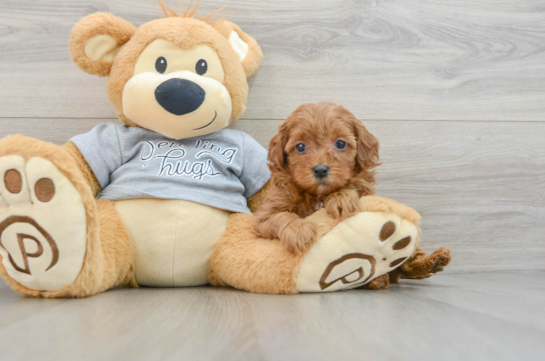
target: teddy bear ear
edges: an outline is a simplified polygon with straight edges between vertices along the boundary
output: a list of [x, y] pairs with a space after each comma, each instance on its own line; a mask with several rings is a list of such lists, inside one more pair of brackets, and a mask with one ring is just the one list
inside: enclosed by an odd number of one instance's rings
[[128, 22], [120, 18], [108, 13], [97, 13], [86, 16], [73, 27], [69, 42], [70, 53], [73, 61], [77, 64], [79, 68], [88, 73], [93, 75], [104, 76], [108, 76], [115, 57], [122, 46], [132, 37], [136, 30], [135, 26]]
[[251, 76], [257, 69], [263, 56], [263, 53], [260, 47], [257, 43], [255, 39], [250, 36], [243, 31], [235, 24], [229, 21], [223, 20], [216, 28], [229, 42], [231, 46], [240, 57], [242, 66], [244, 67], [246, 77]]

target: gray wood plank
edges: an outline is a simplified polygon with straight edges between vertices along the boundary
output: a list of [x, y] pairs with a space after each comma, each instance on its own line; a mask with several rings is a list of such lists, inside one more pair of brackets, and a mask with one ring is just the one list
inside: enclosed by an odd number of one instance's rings
[[[423, 218], [422, 227], [423, 231], [422, 246], [429, 251], [442, 246], [451, 247], [455, 258], [446, 271], [450, 273], [508, 270], [545, 270], [545, 247], [541, 239], [545, 233], [545, 163], [545, 122], [472, 122], [430, 121], [364, 121], [365, 126], [380, 140], [382, 165], [378, 169], [378, 194], [405, 203], [420, 212]], [[10, 134], [19, 133], [62, 144], [72, 136], [85, 132], [101, 122], [114, 120], [56, 119], [0, 119], [0, 137]], [[240, 120], [232, 126], [251, 134], [266, 148], [270, 139], [277, 131], [280, 120], [256, 121]]]
[[[461, 0], [400, 0], [382, 1], [310, 0], [292, 1], [206, 0], [199, 14], [205, 14], [224, 5], [231, 15], [230, 19], [238, 23], [262, 45], [265, 55], [262, 67], [250, 81], [252, 87], [245, 119], [282, 119], [301, 103], [327, 100], [344, 104], [358, 116], [370, 119], [425, 120], [512, 120], [545, 121], [545, 3], [540, 0]], [[67, 43], [71, 27], [82, 17], [95, 11], [109, 11], [139, 25], [162, 15], [154, 0], [88, 1], [67, 0], [29, 1], [2, 0], [0, 10], [0, 117], [61, 117], [102, 118], [113, 117], [113, 112], [105, 94], [105, 79], [94, 78], [79, 71], [69, 58]]]
[[0, 118], [0, 138], [14, 134], [19, 134], [54, 143], [59, 145], [63, 144], [75, 135], [84, 133], [90, 130], [97, 125], [110, 122], [117, 123], [121, 122], [117, 119], [88, 119], [78, 118], [74, 119], [62, 118]]
[[428, 280], [403, 282], [386, 291], [354, 290], [329, 294], [279, 295], [259, 295], [223, 288], [206, 287], [173, 289], [116, 289], [87, 299], [77, 300], [25, 299], [0, 282], [0, 344], [3, 360], [159, 360], [197, 359], [202, 360], [415, 360], [539, 360], [545, 350], [545, 312], [542, 306], [545, 301], [544, 272], [519, 274], [507, 273], [464, 275], [439, 275]]

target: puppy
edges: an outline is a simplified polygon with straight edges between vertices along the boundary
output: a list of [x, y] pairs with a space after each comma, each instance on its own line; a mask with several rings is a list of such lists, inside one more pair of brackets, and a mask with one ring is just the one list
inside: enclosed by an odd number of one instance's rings
[[279, 133], [270, 141], [268, 161], [272, 175], [271, 186], [266, 199], [255, 214], [257, 220], [256, 231], [262, 238], [279, 239], [291, 253], [301, 254], [315, 243], [317, 230], [315, 223], [303, 219], [321, 208], [325, 208], [329, 215], [336, 218], [347, 218], [357, 210], [360, 197], [374, 194], [375, 174], [373, 170], [379, 163], [379, 142], [350, 111], [339, 105], [324, 102], [315, 104], [305, 104], [296, 109], [279, 127]]

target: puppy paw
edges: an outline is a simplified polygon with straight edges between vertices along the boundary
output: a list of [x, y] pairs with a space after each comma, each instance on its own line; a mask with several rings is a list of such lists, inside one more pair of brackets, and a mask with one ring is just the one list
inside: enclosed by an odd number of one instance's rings
[[279, 236], [280, 240], [289, 252], [295, 254], [300, 255], [306, 252], [315, 243], [317, 234], [317, 228], [316, 224], [310, 221], [302, 219], [298, 219], [293, 221], [281, 231]]
[[324, 203], [324, 207], [329, 215], [334, 218], [338, 218], [345, 219], [347, 218], [358, 210], [360, 200], [356, 191], [354, 190], [342, 190], [328, 195]]
[[439, 249], [430, 254], [428, 258], [429, 272], [434, 274], [435, 273], [443, 271], [444, 267], [448, 265], [452, 258], [451, 254], [450, 249], [446, 248], [447, 247], [443, 247]]
[[424, 251], [420, 251], [413, 255], [413, 259], [402, 267], [400, 270], [400, 277], [408, 279], [424, 279], [433, 276], [435, 273], [440, 272], [449, 264], [452, 258], [450, 250], [447, 248], [443, 247], [428, 255]]
[[387, 274], [380, 276], [371, 281], [368, 285], [368, 288], [374, 290], [385, 290], [389, 288], [389, 284], [390, 284], [389, 280], [389, 276], [390, 275]]

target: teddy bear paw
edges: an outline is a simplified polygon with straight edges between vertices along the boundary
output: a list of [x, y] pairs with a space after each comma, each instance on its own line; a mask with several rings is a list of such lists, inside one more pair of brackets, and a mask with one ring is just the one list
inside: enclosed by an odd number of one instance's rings
[[26, 159], [18, 155], [7, 155], [0, 157], [0, 253], [3, 266], [8, 276], [20, 284], [30, 289], [47, 291], [60, 289], [72, 283], [80, 272], [82, 266], [86, 248], [86, 215], [80, 194], [66, 177], [48, 160], [38, 157]]
[[325, 292], [360, 287], [383, 275], [395, 269], [411, 256], [415, 248], [418, 231], [416, 225], [392, 213], [372, 212], [362, 212], [340, 223], [320, 239], [304, 258], [298, 275], [297, 288], [298, 292]]

